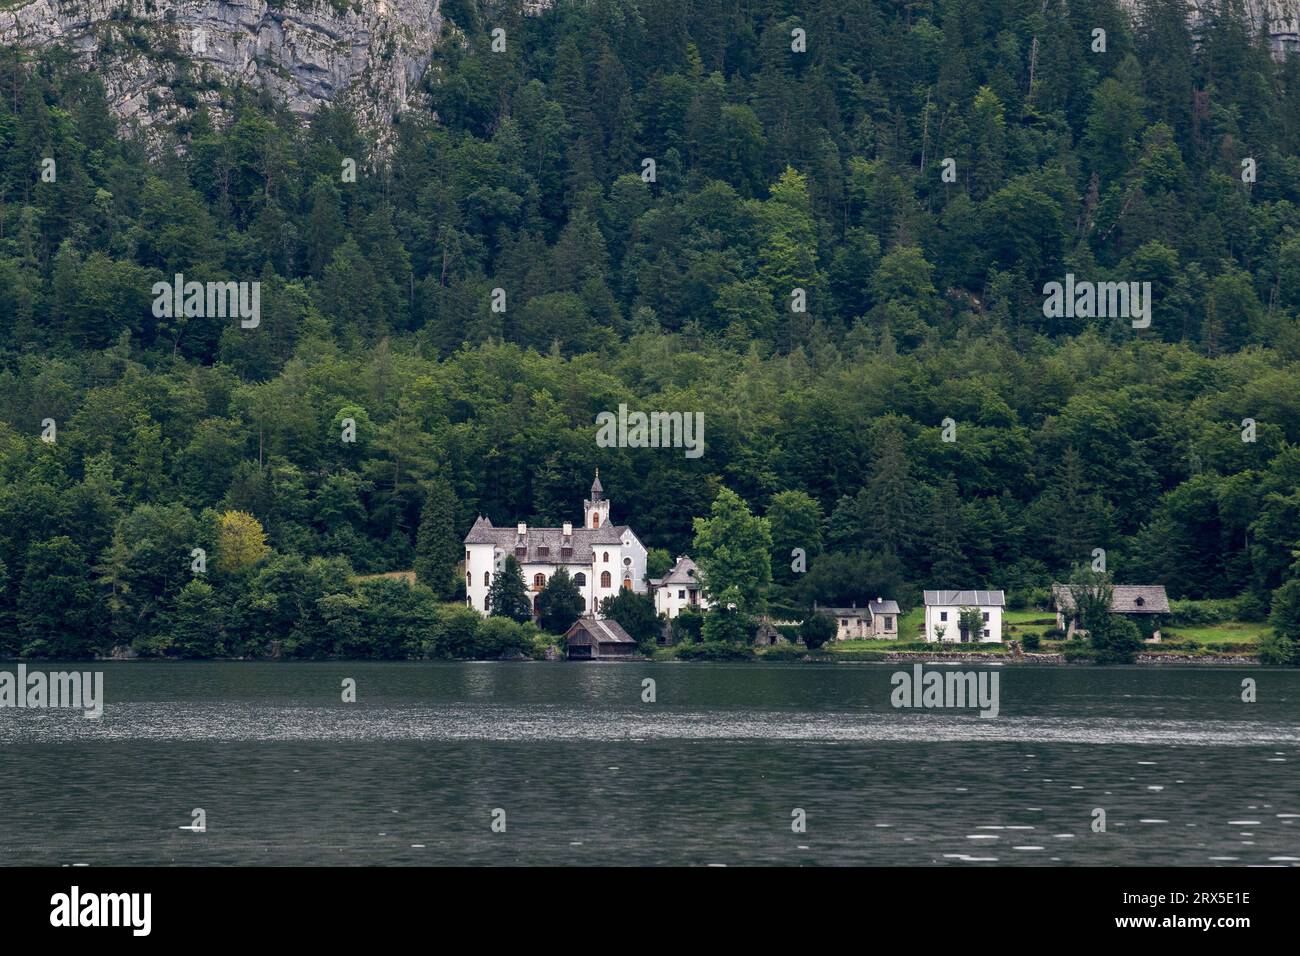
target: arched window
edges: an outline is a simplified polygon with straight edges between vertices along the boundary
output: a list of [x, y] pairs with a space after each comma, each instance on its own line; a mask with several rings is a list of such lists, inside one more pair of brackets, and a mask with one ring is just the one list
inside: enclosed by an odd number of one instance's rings
[[623, 588], [626, 590], [632, 590], [632, 579], [629, 577], [625, 577], [623, 580]]
[[592, 516], [592, 528], [599, 528], [600, 524], [600, 516], [598, 512], [594, 512]]
[[490, 572], [485, 571], [483, 577], [483, 583], [485, 587], [490, 585]]
[[601, 575], [600, 583], [602, 588], [611, 588], [611, 577], [610, 572], [604, 571]]
[[586, 585], [586, 580], [585, 573], [579, 572], [574, 577], [574, 584], [579, 588], [584, 588]]
[[609, 563], [610, 557], [608, 552], [603, 552], [603, 563]]
[[472, 573], [467, 573], [467, 587], [472, 587]]
[[545, 586], [546, 580], [545, 575], [539, 572], [534, 575], [533, 582], [534, 590], [540, 590]]

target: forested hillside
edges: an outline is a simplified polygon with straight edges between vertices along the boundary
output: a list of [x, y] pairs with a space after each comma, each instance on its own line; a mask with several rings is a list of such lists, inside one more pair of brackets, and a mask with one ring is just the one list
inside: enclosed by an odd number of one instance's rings
[[[120, 137], [97, 80], [58, 50], [0, 53], [0, 654], [74, 654], [127, 645], [155, 653], [418, 654], [420, 621], [435, 612], [392, 580], [353, 583], [357, 575], [422, 567], [436, 596], [456, 601], [458, 540], [479, 513], [499, 524], [574, 521], [597, 466], [617, 520], [675, 556], [692, 548], [692, 525], [725, 486], [773, 521], [773, 601], [793, 607], [889, 595], [914, 605], [921, 587], [1042, 589], [1103, 548], [1116, 581], [1165, 584], [1174, 598], [1242, 597], [1242, 613], [1262, 618], [1300, 564], [1300, 56], [1277, 61], [1230, 2], [1192, 40], [1182, 0], [1142, 1], [1134, 24], [1115, 0], [748, 0], [563, 0], [544, 17], [492, 12], [471, 0], [443, 0], [445, 31], [423, 82], [435, 115], [401, 114], [390, 153], [378, 154], [341, 107], [303, 121], [248, 91], [224, 90], [230, 124], [218, 129], [202, 109], [159, 151]], [[704, 413], [706, 450], [598, 448], [595, 417], [619, 407]], [[1152, 284], [1152, 320], [1045, 317], [1044, 286], [1067, 277]], [[185, 279], [261, 282], [261, 320], [157, 317], [152, 285]], [[791, 549], [808, 551], [808, 573], [791, 573]], [[196, 547], [210, 560], [201, 578], [191, 571]]]

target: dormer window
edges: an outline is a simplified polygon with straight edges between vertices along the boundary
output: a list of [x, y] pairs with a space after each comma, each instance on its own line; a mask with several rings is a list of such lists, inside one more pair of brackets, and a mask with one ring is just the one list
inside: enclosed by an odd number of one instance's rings
[[1139, 607], [1143, 606], [1145, 602], [1143, 596], [1139, 596], [1135, 598], [1135, 605]]

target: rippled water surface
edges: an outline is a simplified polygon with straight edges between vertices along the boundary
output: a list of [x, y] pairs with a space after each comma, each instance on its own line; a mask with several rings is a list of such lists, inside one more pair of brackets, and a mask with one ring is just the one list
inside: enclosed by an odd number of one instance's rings
[[[897, 710], [889, 702], [895, 665], [615, 664], [379, 664], [126, 663], [28, 666], [104, 670], [106, 710], [98, 721], [67, 711], [0, 710], [0, 864], [596, 863], [601, 864], [1145, 864], [1300, 865], [1300, 671], [1223, 668], [997, 667], [1001, 713], [984, 720], [973, 710]], [[206, 811], [207, 832], [185, 831], [195, 807]], [[357, 681], [357, 704], [340, 700], [343, 678]], [[1242, 679], [1257, 680], [1257, 703], [1242, 703]], [[806, 833], [791, 831], [793, 810], [806, 813]], [[655, 680], [656, 702], [642, 702], [644, 678]], [[505, 833], [489, 828], [496, 809], [505, 812]], [[1097, 810], [1105, 810], [1106, 833], [1092, 831]]]

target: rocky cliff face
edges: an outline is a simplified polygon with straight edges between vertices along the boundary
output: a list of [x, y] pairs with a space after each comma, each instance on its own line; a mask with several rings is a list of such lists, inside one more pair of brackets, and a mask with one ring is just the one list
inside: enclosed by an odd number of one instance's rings
[[[1300, 0], [1241, 0], [1244, 12], [1254, 29], [1266, 35], [1275, 56], [1300, 54]], [[1220, 5], [1221, 0], [1186, 0], [1189, 12], [1188, 18], [1193, 31]], [[1136, 16], [1142, 0], [1119, 0], [1131, 16]]]
[[0, 43], [30, 49], [62, 44], [103, 77], [113, 111], [157, 142], [165, 126], [187, 116], [202, 102], [221, 115], [223, 88], [239, 82], [266, 89], [295, 112], [308, 113], [324, 102], [341, 100], [353, 109], [361, 125], [381, 141], [395, 114], [418, 100], [418, 82], [429, 62], [442, 24], [438, 0], [38, 0], [15, 5], [0, 11]]

